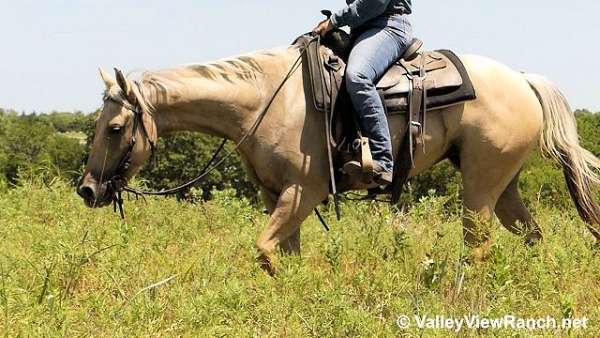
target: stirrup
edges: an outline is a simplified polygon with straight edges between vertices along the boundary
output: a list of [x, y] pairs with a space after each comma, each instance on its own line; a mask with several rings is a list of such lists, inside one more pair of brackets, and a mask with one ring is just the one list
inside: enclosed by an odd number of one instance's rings
[[374, 171], [374, 163], [371, 152], [369, 144], [369, 139], [366, 137], [360, 137], [360, 143], [362, 171], [363, 175], [373, 176]]

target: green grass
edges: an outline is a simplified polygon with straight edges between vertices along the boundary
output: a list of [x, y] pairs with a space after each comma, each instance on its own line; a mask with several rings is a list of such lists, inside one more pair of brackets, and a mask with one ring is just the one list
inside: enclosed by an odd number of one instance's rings
[[[510, 337], [548, 336], [600, 337], [600, 256], [592, 250], [593, 240], [573, 210], [559, 210], [533, 203], [534, 211], [547, 239], [534, 248], [523, 247], [521, 239], [510, 234], [497, 223], [493, 224], [494, 245], [487, 261], [477, 265], [464, 264], [468, 252], [462, 246], [460, 216], [444, 209], [445, 199], [431, 197], [421, 201], [406, 213], [392, 214], [387, 206], [365, 203], [344, 205], [342, 222], [331, 221], [332, 231], [326, 235], [313, 216], [304, 223], [302, 237], [303, 257], [281, 257], [279, 275], [275, 278], [268, 277], [255, 262], [254, 241], [268, 217], [230, 192], [217, 193], [213, 201], [195, 205], [160, 199], [126, 202], [127, 221], [123, 222], [111, 209], [88, 210], [68, 185], [56, 182], [48, 186], [27, 184], [0, 194], [0, 336], [15, 337], [413, 337], [481, 336]], [[451, 318], [475, 313], [490, 319], [510, 314], [522, 317], [589, 317], [588, 329], [570, 331], [464, 330], [457, 334], [449, 331], [412, 328], [400, 330], [395, 323], [398, 316], [416, 314], [443, 315]]]

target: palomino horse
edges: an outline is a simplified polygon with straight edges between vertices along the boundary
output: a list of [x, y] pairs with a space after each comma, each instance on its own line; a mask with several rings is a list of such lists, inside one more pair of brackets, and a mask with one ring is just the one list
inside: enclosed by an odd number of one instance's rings
[[[306, 73], [298, 66], [272, 101], [273, 95], [302, 53], [296, 45], [200, 65], [186, 65], [144, 74], [139, 82], [131, 82], [118, 70], [116, 80], [101, 70], [106, 89], [103, 110], [96, 122], [95, 135], [89, 160], [77, 191], [90, 207], [108, 206], [114, 194], [112, 184], [106, 184], [120, 171], [125, 180], [131, 178], [151, 156], [151, 146], [159, 136], [183, 130], [204, 132], [241, 143], [239, 151], [248, 175], [259, 188], [271, 218], [257, 241], [262, 266], [272, 273], [276, 247], [280, 247], [284, 253], [300, 253], [300, 226], [315, 207], [328, 197], [328, 164], [322, 114], [314, 110]], [[462, 173], [464, 185], [464, 203], [463, 230], [465, 242], [477, 252], [483, 252], [490, 239], [484, 225], [495, 213], [506, 228], [532, 242], [541, 239], [541, 231], [522, 201], [517, 189], [518, 174], [530, 152], [539, 144], [544, 152], [563, 166], [568, 187], [579, 212], [596, 238], [600, 240], [600, 209], [593, 199], [591, 187], [600, 185], [600, 178], [594, 173], [600, 166], [600, 161], [579, 145], [575, 118], [565, 98], [553, 84], [539, 76], [518, 73], [497, 62], [478, 56], [460, 56], [470, 76], [477, 93], [478, 99], [428, 114], [425, 141], [426, 152], [418, 150], [411, 176], [417, 175], [445, 158], [451, 157]], [[395, 115], [390, 120], [394, 149], [397, 153], [404, 128], [404, 119]], [[128, 158], [128, 165], [121, 169], [124, 156]], [[133, 135], [137, 141], [134, 145], [129, 143]], [[261, 124], [254, 128], [258, 118]]]

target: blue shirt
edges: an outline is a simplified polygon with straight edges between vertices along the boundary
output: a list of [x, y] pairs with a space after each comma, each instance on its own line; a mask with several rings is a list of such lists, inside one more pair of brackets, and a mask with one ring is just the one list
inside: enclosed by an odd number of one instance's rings
[[332, 24], [336, 27], [348, 26], [351, 28], [384, 28], [388, 27], [394, 30], [400, 30], [400, 33], [406, 33], [407, 26], [411, 27], [405, 15], [412, 14], [412, 0], [346, 0], [348, 6], [334, 13], [331, 18]]

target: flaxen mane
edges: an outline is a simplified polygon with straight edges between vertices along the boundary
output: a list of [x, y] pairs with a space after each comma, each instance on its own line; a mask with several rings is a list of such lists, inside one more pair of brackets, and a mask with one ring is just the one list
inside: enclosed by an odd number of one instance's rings
[[[183, 65], [157, 71], [148, 71], [143, 73], [139, 81], [141, 85], [142, 96], [151, 100], [146, 100], [150, 110], [155, 110], [151, 102], [156, 102], [155, 98], [166, 98], [168, 94], [176, 94], [180, 90], [185, 90], [186, 82], [191, 78], [204, 78], [217, 81], [221, 80], [233, 85], [239, 84], [241, 82], [247, 83], [257, 81], [262, 78], [266, 70], [263, 65], [271, 61], [288, 48], [256, 52], [236, 57], [228, 58], [205, 64], [191, 64]], [[113, 96], [118, 93], [112, 93]]]

